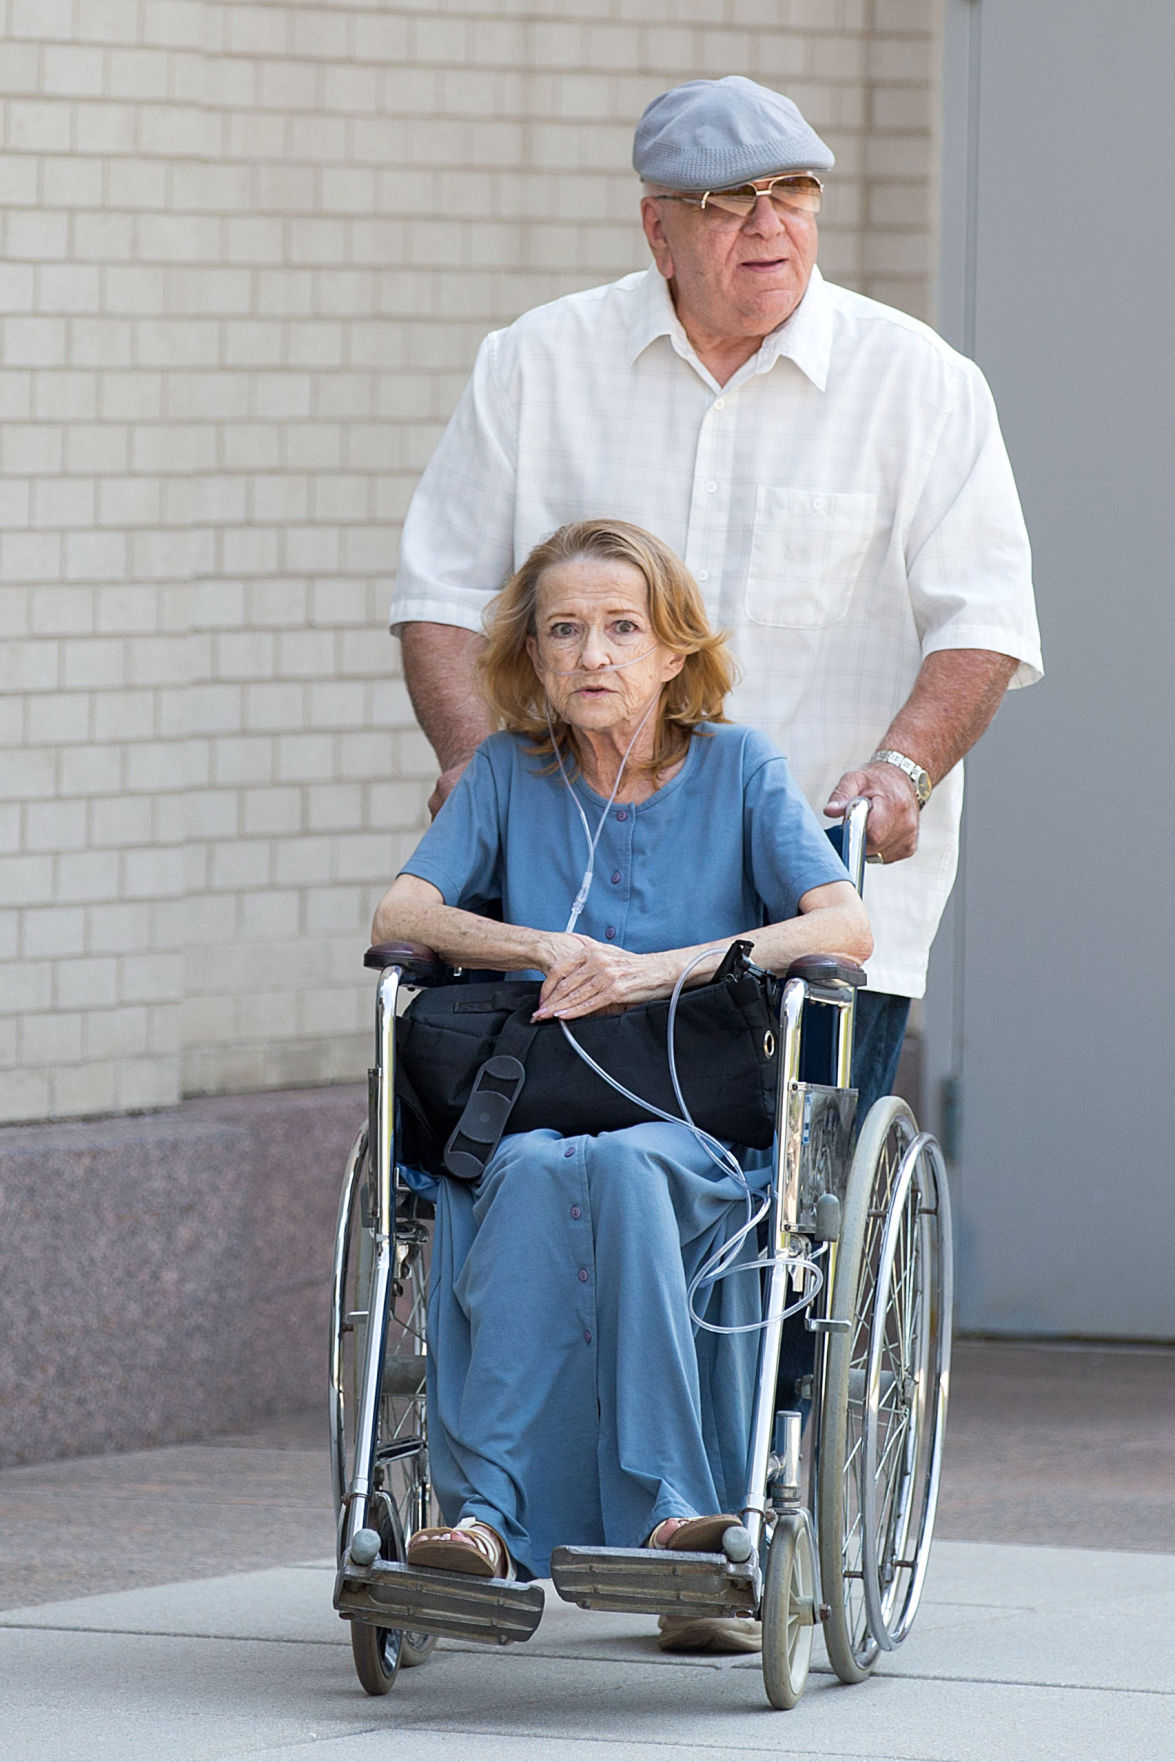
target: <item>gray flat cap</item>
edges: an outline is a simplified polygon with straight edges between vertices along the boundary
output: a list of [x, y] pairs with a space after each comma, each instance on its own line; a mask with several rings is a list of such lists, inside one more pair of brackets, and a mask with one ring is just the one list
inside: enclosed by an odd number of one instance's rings
[[835, 157], [790, 99], [742, 76], [733, 75], [717, 80], [693, 80], [658, 96], [646, 108], [638, 124], [634, 141], [633, 166], [643, 180], [683, 191], [705, 191], [793, 170], [823, 171], [832, 168]]

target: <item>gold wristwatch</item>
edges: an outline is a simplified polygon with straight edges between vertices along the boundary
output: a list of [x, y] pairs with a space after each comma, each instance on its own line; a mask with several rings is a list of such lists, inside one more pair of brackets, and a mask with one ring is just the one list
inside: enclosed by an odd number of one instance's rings
[[897, 751], [887, 749], [874, 752], [869, 762], [885, 762], [898, 768], [908, 777], [914, 787], [917, 804], [920, 812], [924, 808], [932, 793], [933, 785], [929, 775], [924, 768], [907, 756]]

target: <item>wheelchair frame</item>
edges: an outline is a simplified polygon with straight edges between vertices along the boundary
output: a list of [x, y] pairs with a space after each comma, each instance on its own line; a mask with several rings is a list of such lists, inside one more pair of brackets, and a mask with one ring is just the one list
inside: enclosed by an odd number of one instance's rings
[[[831, 1666], [845, 1682], [860, 1682], [910, 1631], [922, 1593], [937, 1497], [948, 1393], [952, 1294], [950, 1206], [942, 1153], [902, 1100], [884, 1097], [872, 1107], [851, 1150], [857, 1098], [850, 1085], [856, 989], [864, 975], [832, 957], [809, 956], [794, 963], [781, 990], [778, 1128], [768, 1235], [776, 1255], [764, 1282], [764, 1318], [740, 1525], [726, 1532], [723, 1555], [584, 1547], [556, 1548], [551, 1573], [560, 1596], [588, 1607], [683, 1615], [758, 1614], [763, 1622], [763, 1681], [772, 1706], [793, 1707], [806, 1684], [815, 1626], [821, 1624]], [[339, 1541], [334, 1606], [350, 1622], [356, 1673], [369, 1694], [387, 1693], [401, 1665], [423, 1662], [439, 1633], [506, 1643], [530, 1637], [545, 1606], [542, 1587], [407, 1567], [404, 1537], [432, 1520], [427, 1451], [425, 1301], [428, 1210], [401, 1179], [394, 1156], [395, 1022], [400, 986], [442, 983], [450, 972], [428, 951], [397, 945], [367, 951], [366, 964], [381, 968], [376, 995], [376, 1063], [369, 1075], [369, 1118], [348, 1157], [336, 1238], [331, 1312], [332, 1466]], [[815, 1367], [802, 1392], [812, 1407], [805, 1452], [801, 1411], [777, 1407], [784, 1315], [799, 1304], [815, 1341]], [[802, 1023], [809, 1005], [835, 1011], [834, 1083], [816, 1084], [799, 1079]], [[846, 867], [860, 891], [864, 874], [867, 801], [857, 800], [846, 815]], [[813, 1272], [813, 1255], [825, 1261], [822, 1284]]]

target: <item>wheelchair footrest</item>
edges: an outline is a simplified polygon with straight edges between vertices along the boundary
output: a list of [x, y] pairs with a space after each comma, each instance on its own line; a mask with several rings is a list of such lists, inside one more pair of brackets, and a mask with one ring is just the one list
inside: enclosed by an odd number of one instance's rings
[[536, 1583], [522, 1584], [501, 1579], [480, 1579], [452, 1572], [412, 1567], [378, 1558], [365, 1568], [348, 1561], [337, 1575], [333, 1603], [340, 1615], [386, 1627], [501, 1644], [529, 1639], [539, 1624], [545, 1604], [543, 1587]]
[[558, 1547], [551, 1554], [552, 1579], [560, 1597], [583, 1608], [687, 1616], [754, 1615], [757, 1602], [753, 1562], [731, 1564], [724, 1555], [667, 1550], [572, 1547]]

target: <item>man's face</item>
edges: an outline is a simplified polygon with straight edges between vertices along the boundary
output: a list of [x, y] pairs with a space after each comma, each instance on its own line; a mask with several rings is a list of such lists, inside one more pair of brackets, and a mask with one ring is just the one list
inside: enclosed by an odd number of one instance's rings
[[642, 200], [642, 222], [659, 271], [671, 282], [677, 313], [691, 339], [763, 338], [792, 315], [806, 290], [817, 253], [818, 233], [815, 215], [760, 199], [744, 221], [670, 200], [647, 197]]

